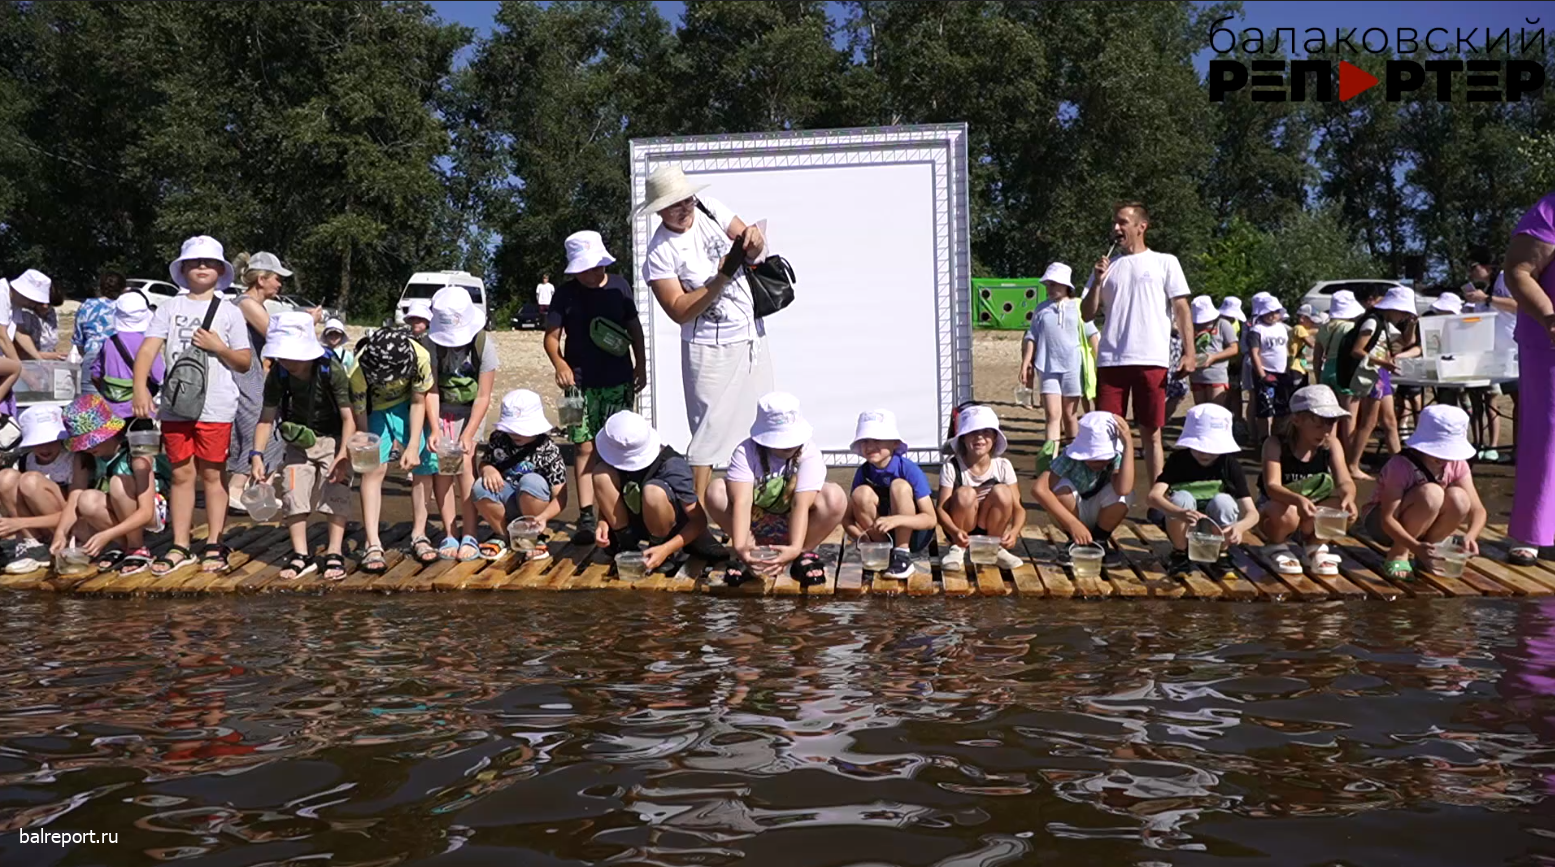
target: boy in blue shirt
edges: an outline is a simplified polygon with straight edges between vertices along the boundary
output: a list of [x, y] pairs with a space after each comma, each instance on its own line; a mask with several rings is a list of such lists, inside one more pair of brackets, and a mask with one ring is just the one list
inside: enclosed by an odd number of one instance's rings
[[1126, 517], [1134, 481], [1133, 448], [1126, 420], [1111, 413], [1099, 411], [1088, 413], [1080, 419], [1080, 434], [1035, 480], [1032, 491], [1034, 498], [1076, 545], [1095, 544], [1103, 549], [1103, 564], [1110, 568], [1122, 566], [1122, 558], [1112, 541], [1111, 534]]
[[926, 550], [932, 538], [937, 517], [928, 480], [917, 464], [905, 456], [907, 447], [900, 437], [894, 413], [882, 409], [860, 413], [852, 449], [866, 460], [855, 473], [848, 511], [843, 523], [846, 533], [860, 541], [893, 541], [886, 578], [907, 578], [915, 572], [911, 554]]

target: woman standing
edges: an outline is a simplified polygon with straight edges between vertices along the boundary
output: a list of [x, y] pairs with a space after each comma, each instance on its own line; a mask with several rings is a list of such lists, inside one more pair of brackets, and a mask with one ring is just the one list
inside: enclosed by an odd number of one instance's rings
[[1519, 309], [1515, 333], [1519, 362], [1519, 407], [1514, 501], [1509, 526], [1512, 545], [1508, 560], [1515, 565], [1531, 565], [1537, 560], [1539, 547], [1555, 544], [1555, 499], [1548, 495], [1555, 490], [1555, 266], [1555, 191], [1541, 198], [1522, 218], [1515, 229], [1502, 272], [1507, 286]]
[[[270, 360], [262, 354], [271, 317], [264, 304], [279, 295], [283, 278], [291, 276], [293, 272], [283, 267], [278, 257], [273, 253], [261, 252], [253, 255], [239, 254], [233, 266], [245, 288], [232, 300], [244, 317], [253, 352], [249, 369], [236, 375], [239, 394], [236, 419], [233, 425], [227, 465], [230, 508], [242, 510], [240, 495], [248, 485], [255, 432], [262, 408], [264, 384]], [[279, 469], [285, 445], [280, 437], [272, 437], [262, 454], [267, 470]], [[316, 320], [321, 311], [314, 311]]]
[[[113, 324], [116, 301], [126, 287], [124, 275], [116, 272], [104, 272], [99, 279], [97, 296], [82, 303], [76, 313], [71, 343], [81, 354], [83, 370], [90, 370], [106, 339], [114, 331]], [[96, 393], [95, 386], [88, 377], [83, 377], [82, 386], [83, 393]]]

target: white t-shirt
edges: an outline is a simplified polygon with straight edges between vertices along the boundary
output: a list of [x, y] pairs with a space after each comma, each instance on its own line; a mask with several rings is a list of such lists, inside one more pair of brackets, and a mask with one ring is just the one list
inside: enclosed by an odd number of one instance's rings
[[976, 488], [978, 501], [982, 502], [995, 486], [1006, 484], [1017, 484], [1017, 477], [1013, 465], [1008, 459], [1001, 457], [992, 458], [986, 471], [977, 474], [963, 464], [961, 458], [947, 458], [940, 468], [939, 486], [942, 490], [956, 487], [956, 472], [960, 473], [960, 486]]
[[[699, 208], [695, 210], [692, 226], [686, 232], [674, 232], [661, 223], [650, 240], [646, 257], [645, 274], [648, 281], [677, 278], [687, 291], [701, 287], [717, 273], [719, 261], [733, 246], [726, 229], [737, 215], [716, 199], [700, 196], [697, 200], [717, 218], [711, 220]], [[682, 340], [693, 344], [722, 345], [749, 341], [765, 334], [764, 323], [754, 317], [752, 296], [742, 273], [722, 291], [717, 300], [695, 319], [682, 325]]]
[[[782, 476], [791, 462], [780, 460], [768, 449], [767, 473], [763, 473], [758, 444], [752, 439], [747, 439], [738, 446], [731, 457], [726, 474], [727, 481], [756, 484], [772, 477]], [[796, 478], [795, 492], [820, 491], [826, 481], [827, 469], [820, 451], [813, 443], [806, 443], [792, 461], [797, 463], [795, 468]]]
[[[163, 355], [166, 368], [170, 373], [176, 360], [191, 343], [194, 334], [202, 325], [211, 301], [193, 301], [186, 294], [162, 301], [145, 333], [146, 337], [164, 339]], [[206, 400], [197, 422], [232, 423], [235, 419], [239, 392], [234, 373], [214, 356], [208, 359]], [[252, 349], [245, 321], [236, 306], [218, 300], [211, 329], [230, 348], [237, 350]], [[158, 416], [164, 420], [187, 420], [172, 416], [165, 410]]]
[[63, 489], [68, 489], [74, 478], [75, 454], [67, 448], [62, 450], [51, 463], [43, 463], [38, 460], [35, 454], [29, 452], [25, 457], [23, 464], [23, 472], [32, 471], [38, 472], [56, 483]]
[[[1515, 334], [1517, 317], [1516, 313], [1497, 309], [1488, 300], [1482, 304], [1470, 304], [1465, 306], [1465, 312], [1472, 310], [1476, 312], [1493, 312], [1497, 318], [1495, 348], [1496, 352], [1504, 352], [1516, 348]], [[1504, 272], [1497, 276], [1488, 294], [1494, 297], [1510, 298], [1511, 294], [1505, 283]], [[1463, 288], [1465, 292], [1473, 288], [1471, 284], [1466, 284]]]
[[[1114, 256], [1101, 288], [1100, 307], [1106, 315], [1100, 334], [1097, 361], [1099, 367], [1130, 366], [1168, 367], [1170, 362], [1170, 337], [1173, 326], [1171, 300], [1191, 294], [1180, 264], [1175, 256], [1147, 249], [1139, 253]], [[1086, 286], [1088, 292], [1092, 287], [1094, 273]]]
[[554, 285], [548, 282], [542, 282], [536, 286], [536, 292], [537, 304], [541, 306], [549, 306], [554, 295], [555, 289]]
[[1250, 329], [1256, 341], [1254, 349], [1259, 354], [1265, 373], [1283, 374], [1287, 371], [1289, 358], [1290, 327], [1285, 323], [1279, 322], [1272, 325], [1254, 324]]

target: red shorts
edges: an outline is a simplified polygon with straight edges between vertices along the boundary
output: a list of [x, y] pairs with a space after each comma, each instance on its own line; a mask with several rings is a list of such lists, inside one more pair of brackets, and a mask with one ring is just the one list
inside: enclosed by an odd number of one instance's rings
[[232, 423], [180, 421], [164, 421], [161, 425], [163, 445], [169, 460], [176, 465], [195, 457], [208, 462], [224, 463], [228, 460]]
[[1142, 428], [1160, 429], [1165, 426], [1166, 418], [1165, 406], [1166, 398], [1164, 387], [1168, 370], [1163, 367], [1129, 365], [1098, 368], [1097, 409], [1126, 417], [1131, 394], [1135, 422]]

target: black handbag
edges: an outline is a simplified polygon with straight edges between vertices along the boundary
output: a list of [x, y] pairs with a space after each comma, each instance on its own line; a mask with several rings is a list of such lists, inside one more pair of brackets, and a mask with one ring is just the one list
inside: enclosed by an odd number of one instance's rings
[[[756, 318], [763, 318], [784, 309], [793, 303], [795, 296], [793, 285], [796, 275], [790, 263], [779, 255], [770, 255], [754, 267], [747, 264], [742, 267], [752, 296], [753, 313]], [[712, 213], [702, 202], [698, 201], [697, 208], [716, 224], [717, 220]]]

